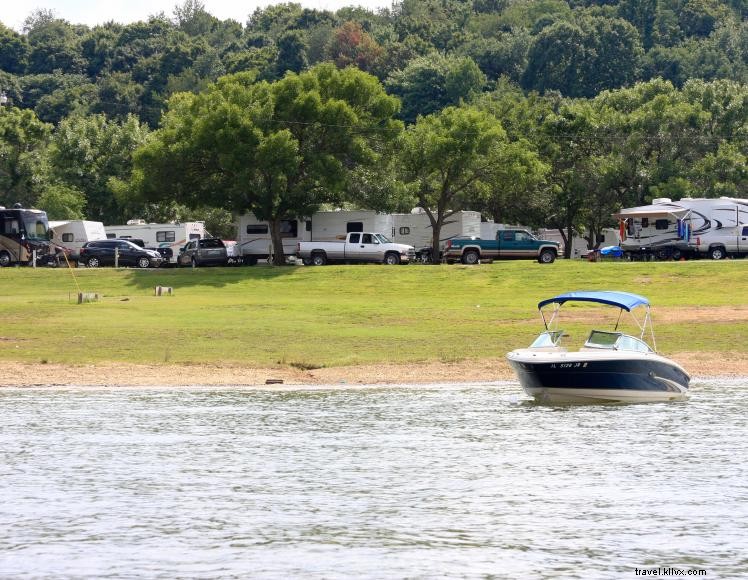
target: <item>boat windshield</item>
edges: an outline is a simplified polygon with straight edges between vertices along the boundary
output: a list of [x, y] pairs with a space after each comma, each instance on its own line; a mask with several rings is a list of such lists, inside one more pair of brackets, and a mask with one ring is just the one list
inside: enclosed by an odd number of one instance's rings
[[554, 331], [549, 331], [541, 333], [530, 346], [530, 348], [538, 348], [559, 346], [560, 341], [563, 336], [563, 330], [556, 330]]
[[584, 346], [587, 348], [610, 349], [631, 351], [644, 352], [653, 352], [651, 348], [643, 341], [634, 337], [617, 332], [612, 332], [593, 330], [591, 333]]

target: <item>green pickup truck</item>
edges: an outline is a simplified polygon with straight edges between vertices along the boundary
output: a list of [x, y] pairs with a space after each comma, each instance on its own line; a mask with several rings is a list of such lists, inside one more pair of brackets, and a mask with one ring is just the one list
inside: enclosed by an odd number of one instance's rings
[[487, 240], [468, 238], [455, 238], [447, 241], [443, 255], [444, 259], [449, 263], [459, 260], [464, 264], [477, 264], [482, 260], [505, 259], [536, 259], [541, 263], [546, 264], [554, 262], [559, 252], [559, 243], [554, 241], [540, 240], [525, 230], [519, 229], [506, 229], [497, 231], [496, 238]]

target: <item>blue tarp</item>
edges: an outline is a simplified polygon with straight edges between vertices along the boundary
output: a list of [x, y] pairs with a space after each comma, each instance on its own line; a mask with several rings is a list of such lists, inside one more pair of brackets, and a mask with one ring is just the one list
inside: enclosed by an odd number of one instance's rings
[[623, 250], [618, 246], [608, 246], [600, 249], [600, 254], [608, 256], [619, 257], [617, 258], [623, 257]]
[[571, 301], [599, 303], [618, 307], [623, 309], [629, 311], [638, 306], [649, 304], [648, 299], [642, 296], [631, 293], [615, 291], [577, 291], [566, 293], [540, 302], [537, 307], [541, 309], [546, 305], [554, 303], [563, 304]]

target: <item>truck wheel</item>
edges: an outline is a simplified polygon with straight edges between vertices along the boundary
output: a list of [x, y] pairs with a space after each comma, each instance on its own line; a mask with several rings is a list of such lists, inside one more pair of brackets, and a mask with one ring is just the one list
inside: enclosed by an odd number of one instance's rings
[[384, 260], [384, 264], [389, 265], [396, 265], [400, 264], [400, 257], [397, 253], [390, 252], [385, 255]]
[[11, 263], [11, 258], [10, 254], [6, 251], [2, 251], [1, 253], [0, 251], [0, 267], [8, 267]]
[[313, 266], [323, 266], [327, 264], [327, 260], [326, 256], [323, 252], [313, 253], [311, 260]]
[[474, 250], [468, 250], [463, 254], [462, 259], [462, 263], [468, 265], [477, 265], [480, 261], [480, 257], [478, 252]]
[[556, 258], [556, 254], [553, 250], [545, 249], [540, 254], [538, 258], [538, 262], [542, 264], [549, 264], [554, 262]]
[[710, 248], [709, 253], [710, 258], [714, 260], [720, 260], [726, 258], [726, 250], [722, 247], [718, 246], [716, 247]]

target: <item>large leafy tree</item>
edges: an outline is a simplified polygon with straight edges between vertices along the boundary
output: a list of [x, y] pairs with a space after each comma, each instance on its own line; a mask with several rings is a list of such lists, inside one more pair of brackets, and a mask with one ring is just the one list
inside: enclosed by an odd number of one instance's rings
[[379, 156], [374, 145], [395, 138], [401, 126], [392, 119], [398, 109], [398, 101], [385, 93], [377, 78], [352, 68], [338, 70], [333, 64], [324, 64], [300, 74], [290, 73], [275, 83], [255, 82], [253, 74], [243, 73], [224, 77], [200, 95], [177, 94], [171, 99], [164, 123], [154, 139], [136, 155], [135, 185], [151, 200], [174, 198], [190, 206], [210, 205], [240, 212], [252, 211], [259, 219], [269, 221], [276, 265], [284, 263], [280, 220], [311, 215], [323, 203], [335, 203], [343, 199], [349, 179], [349, 167], [375, 163]]
[[549, 176], [549, 202], [544, 220], [549, 226], [559, 230], [565, 244], [565, 257], [570, 258], [574, 233], [583, 230], [591, 204], [590, 189], [599, 185], [601, 179], [599, 175], [600, 166], [595, 157], [600, 148], [600, 136], [597, 118], [592, 107], [587, 102], [568, 102], [561, 106], [558, 112], [545, 120], [543, 128], [545, 135], [541, 145], [544, 156], [552, 166]]
[[14, 107], [1, 107], [0, 112], [0, 205], [7, 206], [19, 203], [28, 207], [34, 204], [43, 187], [43, 169], [46, 164], [46, 152], [51, 126], [40, 121], [32, 111], [19, 109]]
[[468, 101], [482, 90], [487, 79], [476, 63], [469, 57], [444, 56], [435, 52], [428, 56], [415, 58], [403, 69], [392, 74], [387, 82], [389, 89], [403, 100], [402, 118], [409, 123], [414, 122], [419, 115], [429, 115], [451, 105], [457, 105], [463, 100]]
[[404, 133], [400, 164], [402, 168], [404, 181], [410, 184], [419, 206], [425, 210], [432, 227], [432, 246], [436, 251], [439, 247], [441, 229], [445, 219], [464, 207], [468, 201], [488, 197], [506, 140], [506, 134], [499, 121], [490, 114], [467, 106], [459, 107], [449, 107], [438, 113], [421, 118]]
[[637, 79], [644, 53], [636, 29], [626, 20], [597, 17], [583, 17], [576, 23], [561, 21], [545, 28], [538, 34], [528, 54], [528, 64], [523, 77], [524, 87], [540, 91], [557, 90], [570, 97], [591, 97], [603, 90], [629, 85]]
[[135, 116], [130, 116], [121, 122], [107, 119], [103, 114], [84, 117], [74, 116], [63, 121], [54, 133], [50, 150], [52, 169], [52, 180], [56, 183], [81, 192], [86, 203], [86, 212], [89, 218], [112, 224], [133, 217], [127, 213], [134, 210], [128, 200], [117, 196], [117, 182], [128, 178], [132, 168], [132, 156], [134, 151], [145, 142], [148, 132], [147, 127], [141, 124]]

